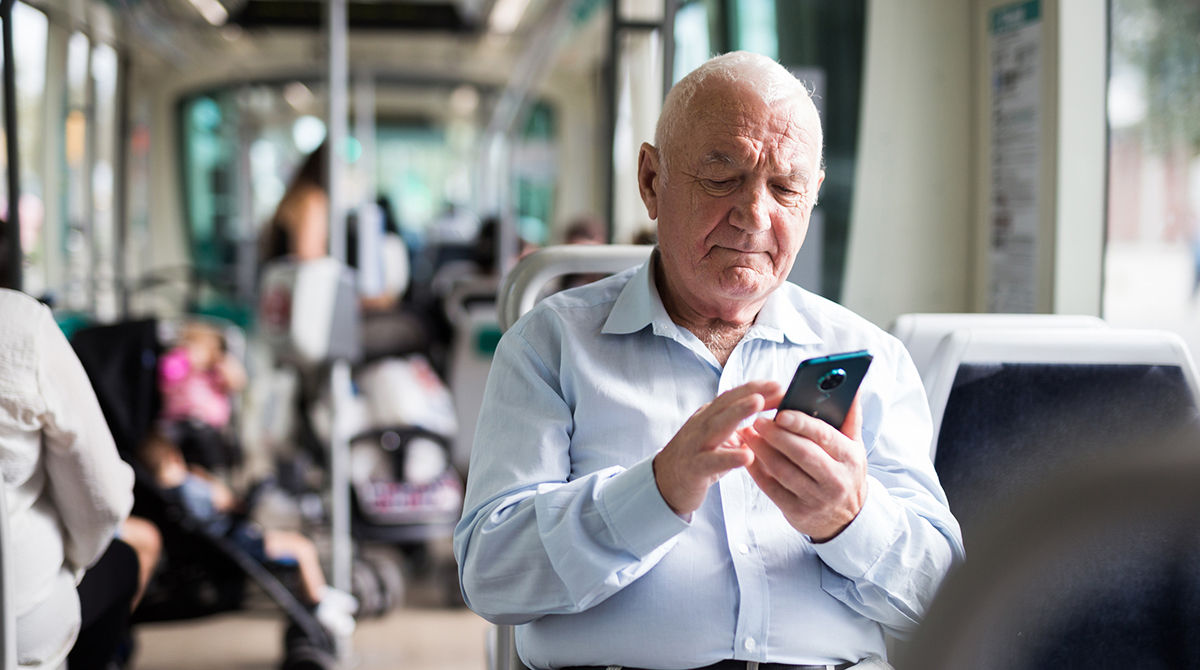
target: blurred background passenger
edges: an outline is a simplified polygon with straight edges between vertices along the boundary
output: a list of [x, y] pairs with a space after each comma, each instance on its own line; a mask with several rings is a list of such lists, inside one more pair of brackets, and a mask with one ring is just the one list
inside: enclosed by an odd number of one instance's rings
[[265, 233], [262, 252], [264, 260], [270, 260], [284, 256], [291, 256], [300, 261], [317, 259], [327, 255], [329, 210], [329, 201], [327, 189], [326, 145], [321, 143], [306, 159], [288, 187]]
[[641, 230], [634, 236], [633, 243], [639, 245], [647, 245], [652, 246], [657, 244], [657, 233], [655, 229], [651, 227], [648, 227]]
[[[586, 215], [575, 218], [568, 226], [564, 236], [564, 243], [570, 245], [598, 245], [607, 243], [606, 228], [602, 219], [594, 215]], [[591, 283], [607, 276], [603, 273], [566, 274], [562, 280], [562, 289], [569, 289]]]
[[178, 497], [184, 508], [212, 534], [225, 538], [260, 562], [295, 562], [299, 571], [301, 600], [312, 609], [318, 621], [337, 637], [352, 635], [356, 625], [353, 616], [358, 608], [357, 600], [348, 594], [327, 585], [316, 547], [310, 539], [299, 532], [264, 528], [234, 514], [243, 504], [224, 482], [201, 466], [187, 462], [180, 447], [161, 434], [151, 434], [139, 450], [139, 458], [150, 470], [158, 484]]
[[[19, 665], [57, 669], [70, 656], [71, 670], [107, 667], [123, 637], [134, 598], [139, 589], [139, 558], [130, 545], [114, 537], [132, 507], [133, 472], [120, 458], [86, 374], [47, 308], [25, 294], [0, 288], [0, 404], [0, 459], [12, 546], [20, 549], [11, 553]], [[142, 524], [131, 533], [153, 544], [158, 537]]]

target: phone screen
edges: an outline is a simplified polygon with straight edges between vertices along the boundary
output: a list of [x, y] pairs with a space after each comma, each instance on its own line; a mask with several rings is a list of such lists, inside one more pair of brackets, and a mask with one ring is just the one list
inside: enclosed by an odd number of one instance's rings
[[820, 419], [840, 430], [860, 385], [873, 359], [869, 352], [863, 350], [809, 359], [800, 363], [779, 408], [800, 411]]

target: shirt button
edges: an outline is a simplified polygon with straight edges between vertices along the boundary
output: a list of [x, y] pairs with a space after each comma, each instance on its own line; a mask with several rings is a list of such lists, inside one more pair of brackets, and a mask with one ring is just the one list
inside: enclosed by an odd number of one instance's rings
[[738, 544], [738, 551], [744, 555], [749, 553], [750, 549], [748, 545], [744, 543]]
[[752, 638], [747, 638], [744, 643], [745, 648], [749, 651], [753, 651], [756, 647], [756, 641]]

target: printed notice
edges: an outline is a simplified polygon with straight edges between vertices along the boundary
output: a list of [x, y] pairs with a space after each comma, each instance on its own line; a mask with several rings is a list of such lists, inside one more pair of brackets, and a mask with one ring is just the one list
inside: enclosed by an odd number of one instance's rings
[[1040, 169], [1041, 25], [1039, 0], [1032, 0], [996, 8], [989, 14], [992, 98], [991, 171], [989, 225], [989, 264], [987, 305], [990, 312], [1029, 313], [1037, 310], [1038, 234], [1038, 193]]

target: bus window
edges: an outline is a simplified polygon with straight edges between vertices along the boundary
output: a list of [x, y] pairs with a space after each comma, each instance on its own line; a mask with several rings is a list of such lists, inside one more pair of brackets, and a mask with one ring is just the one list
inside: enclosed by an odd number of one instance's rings
[[[323, 87], [295, 81], [284, 84], [254, 84], [193, 95], [180, 104], [186, 208], [193, 261], [218, 302], [253, 295], [253, 287], [230, 286], [222, 277], [253, 277], [254, 273], [231, 272], [234, 265], [255, 254], [260, 232], [269, 222], [292, 177], [306, 158], [325, 139]], [[415, 251], [420, 248], [451, 207], [467, 207], [472, 202], [481, 115], [488, 94], [470, 85], [432, 85], [426, 89], [391, 85], [383, 78], [375, 83], [378, 106], [375, 123], [374, 179], [359, 173], [363, 147], [353, 135], [344, 150], [350, 179], [351, 204], [385, 197], [400, 233]], [[557, 117], [553, 103], [536, 101], [514, 148], [512, 185], [522, 236], [538, 244], [547, 243], [555, 205], [557, 169], [555, 143]], [[470, 229], [462, 239], [432, 241], [469, 243], [476, 232]], [[373, 195], [362, 192], [372, 181], [376, 185]]]
[[116, 151], [118, 128], [118, 107], [117, 86], [119, 73], [117, 53], [110, 45], [99, 43], [93, 47], [91, 55], [91, 77], [94, 137], [92, 147], [92, 161], [85, 177], [90, 183], [90, 206], [92, 221], [91, 250], [94, 264], [93, 283], [95, 316], [102, 322], [111, 322], [117, 319], [119, 311], [117, 291], [117, 238], [115, 173], [117, 164]]
[[1103, 315], [1114, 326], [1168, 329], [1181, 334], [1193, 352], [1200, 351], [1200, 75], [1195, 68], [1200, 61], [1200, 8], [1186, 0], [1112, 0], [1108, 113], [1110, 135], [1107, 239], [1104, 260]]
[[[17, 1], [12, 12], [16, 82], [21, 194], [18, 206], [21, 226], [21, 244], [26, 255], [26, 266], [23, 271], [23, 289], [34, 295], [40, 295], [46, 284], [46, 249], [41, 229], [44, 217], [42, 170], [46, 69], [48, 22], [44, 13]], [[5, 129], [0, 126], [0, 211], [6, 219], [9, 204]], [[0, 89], [0, 101], [4, 93]]]
[[540, 101], [532, 108], [520, 142], [516, 148], [514, 174], [519, 232], [522, 238], [534, 244], [543, 245], [549, 241], [549, 225], [553, 222], [556, 168], [557, 164], [554, 141], [556, 117], [553, 107]]

